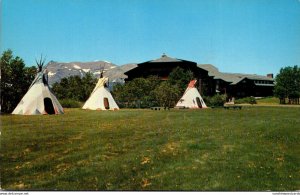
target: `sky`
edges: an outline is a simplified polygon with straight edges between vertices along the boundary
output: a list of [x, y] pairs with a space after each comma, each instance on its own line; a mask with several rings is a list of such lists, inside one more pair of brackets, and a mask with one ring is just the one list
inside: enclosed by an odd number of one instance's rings
[[222, 72], [257, 74], [264, 75], [270, 73], [277, 74], [281, 67], [300, 65], [300, 0], [0, 0], [1, 12], [1, 22], [0, 47], [1, 53], [10, 48], [14, 55], [22, 58], [28, 66], [35, 65], [35, 59], [39, 59], [41, 55], [45, 56], [47, 61], [51, 60], [61, 62], [106, 60], [118, 65], [130, 63], [139, 63], [159, 58], [164, 53], [171, 57], [197, 62], [199, 64], [213, 64]]

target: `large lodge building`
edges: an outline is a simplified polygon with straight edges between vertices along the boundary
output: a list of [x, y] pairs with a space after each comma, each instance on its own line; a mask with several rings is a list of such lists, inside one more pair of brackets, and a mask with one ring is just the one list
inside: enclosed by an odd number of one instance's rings
[[194, 76], [198, 81], [198, 89], [201, 95], [206, 95], [211, 96], [217, 94], [215, 93], [225, 94], [229, 97], [250, 97], [248, 96], [260, 97], [273, 96], [274, 83], [273, 74], [269, 74], [266, 76], [264, 76], [253, 74], [221, 73], [215, 66], [208, 64], [198, 64], [195, 62], [174, 58], [169, 57], [164, 54], [158, 59], [152, 60], [138, 64], [136, 67], [124, 73], [128, 78], [124, 81], [129, 81], [135, 78], [143, 77], [146, 78], [151, 75], [157, 76], [162, 80], [167, 80], [169, 75], [175, 67], [180, 67], [185, 70], [189, 70], [193, 72]]

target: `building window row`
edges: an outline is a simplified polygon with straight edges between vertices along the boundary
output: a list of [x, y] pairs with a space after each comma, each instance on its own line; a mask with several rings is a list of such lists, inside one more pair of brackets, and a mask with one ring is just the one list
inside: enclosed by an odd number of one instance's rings
[[273, 82], [272, 81], [262, 80], [255, 80], [254, 83], [257, 84], [273, 84]]

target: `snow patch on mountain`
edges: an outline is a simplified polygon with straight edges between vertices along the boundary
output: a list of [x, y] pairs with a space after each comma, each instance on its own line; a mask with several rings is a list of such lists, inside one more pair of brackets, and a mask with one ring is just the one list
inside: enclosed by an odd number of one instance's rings
[[57, 73], [54, 72], [54, 73], [50, 71], [49, 70], [48, 74], [51, 78], [53, 76]]
[[96, 71], [92, 74], [97, 75], [95, 74], [100, 74], [102, 72], [100, 71]]
[[89, 73], [91, 69], [82, 69], [83, 71], [87, 73], [88, 71]]
[[72, 66], [76, 69], [81, 69], [81, 67], [75, 64]]

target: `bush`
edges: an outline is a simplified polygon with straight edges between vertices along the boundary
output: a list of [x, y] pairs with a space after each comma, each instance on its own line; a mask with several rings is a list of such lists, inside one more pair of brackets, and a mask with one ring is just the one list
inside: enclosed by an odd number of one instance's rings
[[163, 82], [158, 86], [156, 87], [154, 91], [155, 97], [161, 107], [174, 107], [179, 98], [181, 94], [180, 93], [179, 87], [176, 85], [175, 86], [168, 82]]
[[226, 101], [226, 95], [222, 95], [216, 94], [218, 95], [214, 95], [213, 97], [204, 97], [204, 102], [205, 102], [207, 106], [211, 107], [212, 106], [223, 106]]
[[76, 101], [77, 100], [67, 99], [63, 99], [59, 101], [62, 106], [62, 107], [67, 108], [81, 108], [83, 106], [82, 102]]
[[257, 103], [255, 98], [253, 97], [244, 97], [246, 98], [237, 99], [233, 102], [236, 104], [244, 104], [242, 103], [251, 104], [256, 104]]

